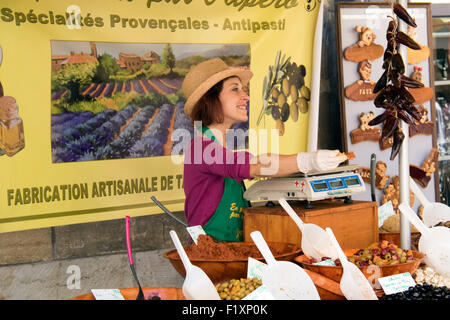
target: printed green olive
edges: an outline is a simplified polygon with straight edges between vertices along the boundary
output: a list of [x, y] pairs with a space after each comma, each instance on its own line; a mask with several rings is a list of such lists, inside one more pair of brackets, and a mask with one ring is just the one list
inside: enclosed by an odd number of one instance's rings
[[298, 108], [296, 102], [292, 101], [289, 106], [290, 110], [290, 115], [293, 121], [296, 122], [298, 119]]
[[309, 101], [310, 99], [310, 89], [304, 85], [300, 88], [300, 95], [305, 98], [305, 99]]
[[303, 113], [307, 113], [308, 111], [308, 101], [303, 97], [299, 97], [297, 101], [298, 110]]
[[282, 81], [281, 87], [282, 91], [286, 98], [287, 97], [290, 95], [290, 88], [288, 79], [285, 77]]

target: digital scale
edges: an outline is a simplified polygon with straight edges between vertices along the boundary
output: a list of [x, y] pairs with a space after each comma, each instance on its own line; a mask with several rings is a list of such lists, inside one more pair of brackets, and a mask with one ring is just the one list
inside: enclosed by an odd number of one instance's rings
[[332, 170], [319, 172], [310, 172], [307, 174], [299, 173], [285, 177], [277, 178], [270, 178], [256, 182], [247, 189], [244, 193], [244, 199], [251, 201], [255, 201], [259, 200], [266, 201], [277, 201], [281, 198], [288, 200], [307, 200], [306, 208], [312, 208], [312, 201], [334, 198], [345, 198], [347, 203], [351, 203], [351, 195], [365, 192], [365, 185], [359, 173], [355, 171], [360, 165], [349, 165], [347, 166], [342, 166]]

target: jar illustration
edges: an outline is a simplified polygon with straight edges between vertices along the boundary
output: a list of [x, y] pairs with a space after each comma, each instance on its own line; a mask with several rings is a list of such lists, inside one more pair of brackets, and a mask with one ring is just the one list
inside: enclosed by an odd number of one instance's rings
[[[6, 155], [11, 157], [24, 148], [25, 144], [24, 137], [23, 121], [18, 114], [18, 106], [14, 97], [8, 96], [0, 97], [0, 148]], [[2, 153], [0, 150], [0, 155]]]

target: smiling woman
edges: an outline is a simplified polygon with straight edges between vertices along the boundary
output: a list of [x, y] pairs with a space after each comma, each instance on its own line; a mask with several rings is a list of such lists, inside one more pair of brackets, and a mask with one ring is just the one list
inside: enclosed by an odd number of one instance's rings
[[247, 151], [234, 152], [227, 148], [226, 137], [235, 124], [248, 120], [249, 97], [246, 88], [253, 74], [250, 70], [243, 68], [232, 68], [219, 58], [214, 58], [200, 63], [191, 69], [184, 79], [182, 90], [186, 98], [185, 111], [200, 133], [192, 139], [185, 153], [184, 170], [184, 190], [186, 195], [185, 212], [189, 226], [201, 225], [207, 234], [224, 241], [243, 241], [243, 209], [250, 205], [243, 197], [244, 188], [243, 180], [261, 176], [276, 177], [289, 175], [299, 171], [306, 172], [312, 170], [327, 170], [335, 168], [340, 162], [345, 161], [347, 157], [338, 155], [338, 151], [320, 150], [316, 152], [287, 155], [262, 155], [255, 157]]

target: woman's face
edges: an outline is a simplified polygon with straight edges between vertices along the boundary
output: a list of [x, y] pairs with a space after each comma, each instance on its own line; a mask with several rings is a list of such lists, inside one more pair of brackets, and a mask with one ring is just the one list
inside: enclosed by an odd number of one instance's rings
[[219, 95], [219, 101], [221, 102], [223, 113], [224, 118], [224, 122], [229, 122], [232, 124], [240, 122], [244, 122], [248, 120], [247, 109], [247, 104], [249, 100], [249, 96], [244, 89], [240, 80], [238, 77], [231, 77], [233, 78], [226, 79], [223, 84], [222, 90]]

